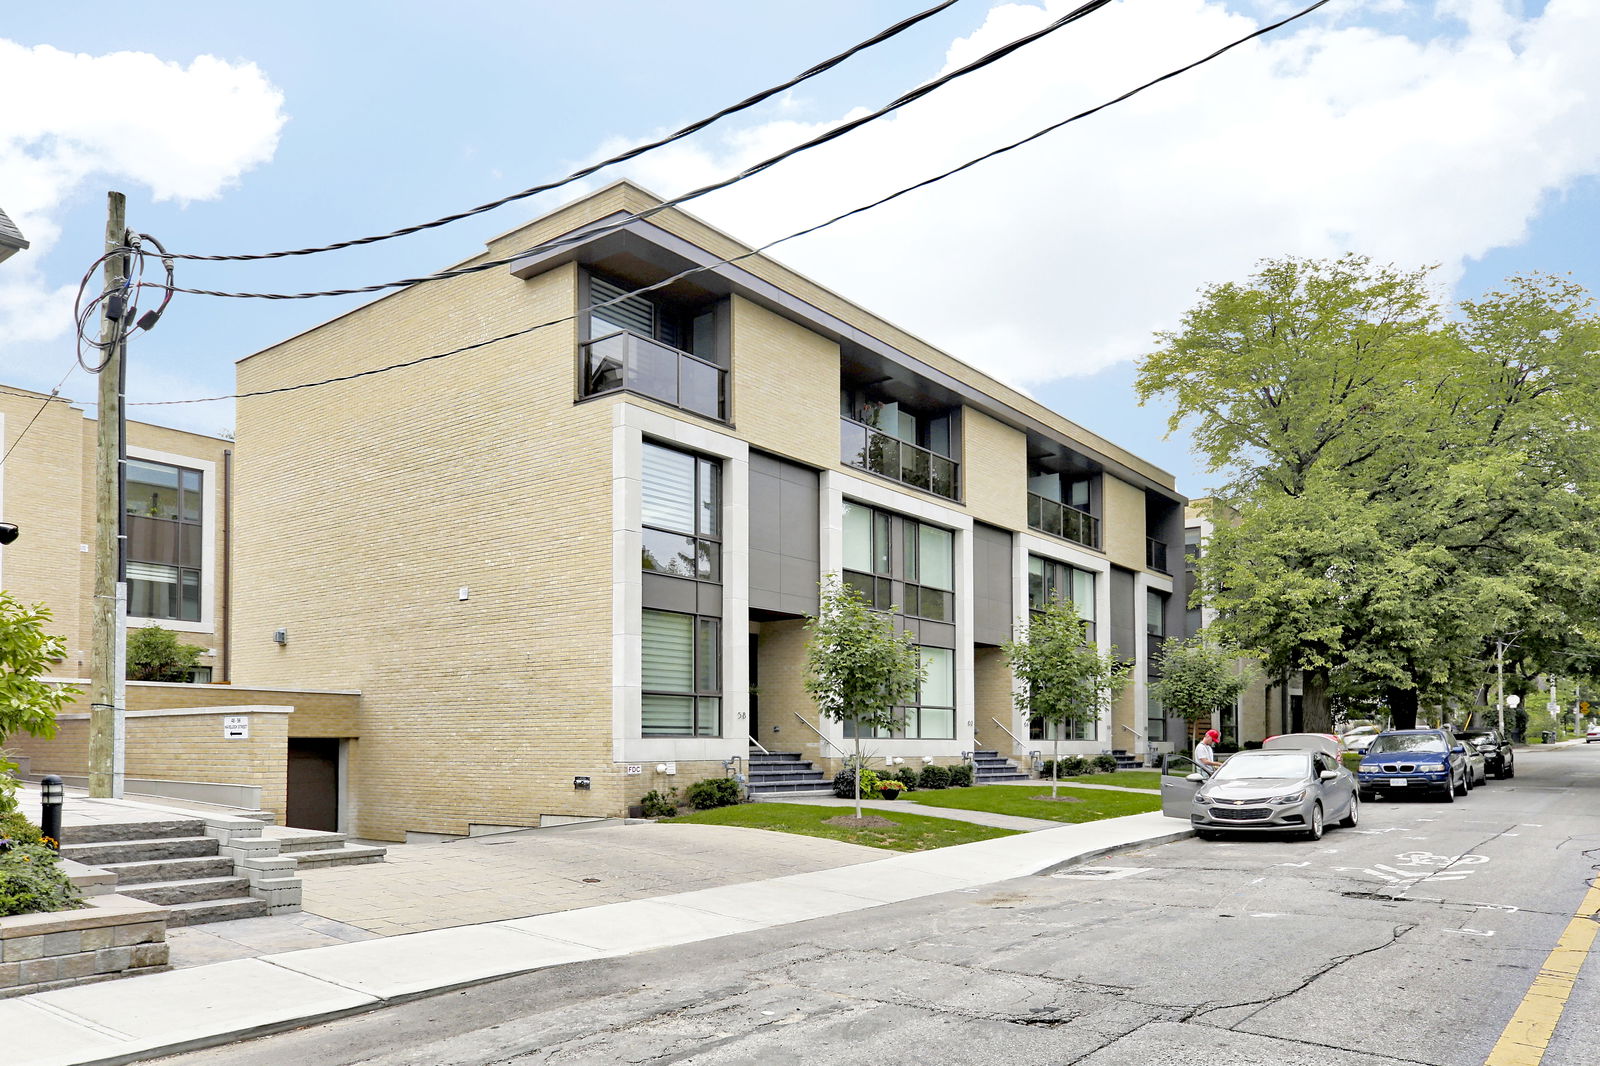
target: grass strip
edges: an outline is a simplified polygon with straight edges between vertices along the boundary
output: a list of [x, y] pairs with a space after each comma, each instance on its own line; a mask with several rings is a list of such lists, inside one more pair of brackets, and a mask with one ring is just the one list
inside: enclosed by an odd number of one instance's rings
[[1120, 792], [1074, 788], [1063, 784], [1059, 794], [1079, 802], [1064, 802], [1034, 799], [1037, 795], [1049, 797], [1050, 785], [1048, 781], [1037, 781], [1022, 785], [991, 785], [982, 787], [939, 790], [922, 790], [902, 796], [902, 802], [949, 809], [972, 810], [1071, 823], [1079, 823], [1160, 810], [1160, 793]]
[[864, 815], [881, 817], [896, 824], [892, 827], [856, 827], [826, 824], [828, 819], [854, 815], [853, 806], [827, 806], [760, 802], [695, 812], [662, 821], [672, 824], [699, 824], [737, 826], [820, 837], [873, 847], [908, 852], [927, 850], [1012, 835], [1017, 831], [897, 811], [870, 809], [863, 811]]

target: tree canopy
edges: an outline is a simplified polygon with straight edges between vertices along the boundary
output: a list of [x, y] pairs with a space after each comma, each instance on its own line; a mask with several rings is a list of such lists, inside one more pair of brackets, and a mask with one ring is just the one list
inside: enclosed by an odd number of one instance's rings
[[1191, 726], [1235, 702], [1243, 690], [1257, 678], [1255, 668], [1241, 658], [1238, 649], [1217, 645], [1208, 634], [1198, 634], [1187, 638], [1170, 638], [1162, 643], [1160, 655], [1161, 676], [1150, 685], [1149, 696], [1160, 704], [1164, 712], [1185, 719]]
[[1305, 671], [1307, 729], [1332, 728], [1328, 695], [1383, 698], [1399, 725], [1414, 722], [1418, 700], [1474, 699], [1496, 638], [1521, 631], [1519, 667], [1528, 672], [1566, 672], [1595, 659], [1600, 601], [1600, 323], [1581, 287], [1543, 274], [1519, 277], [1448, 316], [1432, 292], [1429, 270], [1406, 272], [1350, 255], [1333, 261], [1286, 259], [1263, 262], [1248, 283], [1214, 285], [1140, 367], [1140, 397], [1163, 397], [1173, 403], [1172, 428], [1189, 423], [1212, 470], [1224, 479], [1214, 504], [1215, 530], [1198, 563], [1201, 597], [1218, 611], [1218, 636], [1258, 654], [1271, 674]]
[[861, 817], [861, 738], [863, 731], [892, 728], [896, 724], [898, 707], [914, 702], [926, 671], [908, 633], [896, 630], [890, 615], [873, 610], [858, 591], [831, 577], [822, 586], [818, 616], [806, 619], [811, 638], [807, 650], [808, 675], [804, 686], [826, 718], [854, 724], [856, 817]]

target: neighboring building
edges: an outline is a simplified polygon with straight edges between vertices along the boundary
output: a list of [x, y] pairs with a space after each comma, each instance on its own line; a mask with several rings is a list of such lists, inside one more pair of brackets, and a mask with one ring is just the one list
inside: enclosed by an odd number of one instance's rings
[[[1170, 475], [767, 258], [713, 265], [750, 249], [676, 209], [584, 238], [584, 231], [660, 202], [620, 182], [490, 241], [483, 257], [505, 258], [565, 234], [579, 239], [504, 266], [394, 293], [240, 361], [238, 391], [247, 394], [381, 368], [551, 322], [507, 341], [339, 384], [240, 400], [233, 657], [240, 683], [360, 690], [356, 728], [320, 756], [336, 764], [344, 823], [362, 837], [390, 838], [622, 813], [648, 790], [738, 772], [753, 745], [798, 753], [831, 771], [847, 732], [821, 720], [803, 688], [807, 615], [823, 574], [840, 573], [915, 634], [929, 677], [898, 729], [869, 743], [876, 755], [952, 763], [978, 747], [1023, 760], [1046, 740], [1012, 705], [1012, 682], [1000, 648], [1027, 607], [1050, 595], [1071, 597], [1095, 625], [1095, 637], [1136, 657], [1135, 680], [1107, 717], [1063, 750], [1146, 752], [1149, 635], [1181, 629], [1184, 605], [1172, 592], [1184, 503]], [[622, 295], [696, 265], [710, 267], [644, 296]]]
[[[1303, 721], [1301, 683], [1298, 672], [1287, 679], [1262, 677], [1241, 694], [1234, 706], [1214, 716], [1212, 726], [1218, 729], [1224, 745], [1239, 745], [1261, 741], [1270, 736], [1302, 731]], [[1215, 526], [1207, 514], [1209, 501], [1197, 500], [1185, 508], [1183, 597], [1186, 607], [1182, 631], [1185, 636], [1192, 636], [1213, 620], [1216, 612], [1210, 606], [1193, 606], [1193, 595], [1196, 585], [1196, 567]], [[1182, 749], [1182, 728], [1185, 722], [1174, 722], [1180, 732], [1174, 734]]]
[[[205, 648], [194, 681], [226, 681], [229, 475], [233, 444], [224, 439], [131, 421], [127, 425], [127, 477], [125, 491], [129, 629], [154, 623], [176, 632], [183, 641]], [[0, 586], [26, 602], [43, 601], [53, 613], [52, 631], [67, 639], [67, 656], [55, 672], [66, 677], [88, 677], [92, 622], [96, 423], [68, 400], [0, 385], [0, 454], [17, 445], [0, 468], [0, 514], [22, 530], [19, 540], [0, 551]]]

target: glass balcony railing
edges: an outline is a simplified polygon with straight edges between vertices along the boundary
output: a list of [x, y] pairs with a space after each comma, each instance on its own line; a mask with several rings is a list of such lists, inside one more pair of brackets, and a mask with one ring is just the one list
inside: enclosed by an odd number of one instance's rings
[[627, 391], [650, 397], [672, 406], [719, 420], [726, 420], [727, 369], [706, 360], [628, 331], [618, 331], [582, 343], [583, 395], [590, 396], [617, 391]]
[[1093, 515], [1078, 509], [1033, 493], [1028, 493], [1028, 523], [1031, 528], [1073, 541], [1095, 549], [1100, 548], [1100, 520]]
[[1147, 567], [1162, 573], [1170, 573], [1168, 562], [1168, 545], [1164, 541], [1147, 537]]
[[869, 426], [851, 419], [841, 419], [842, 447], [842, 462], [953, 500], [959, 498], [958, 465], [954, 460], [913, 444], [898, 439]]

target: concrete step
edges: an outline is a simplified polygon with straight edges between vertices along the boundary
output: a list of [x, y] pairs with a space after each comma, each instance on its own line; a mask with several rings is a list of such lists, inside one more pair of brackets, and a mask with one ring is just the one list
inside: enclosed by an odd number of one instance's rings
[[242, 898], [248, 895], [249, 883], [244, 877], [218, 876], [159, 882], [151, 882], [119, 887], [120, 894], [151, 903], [166, 906], [188, 903]]
[[764, 753], [752, 750], [748, 755], [747, 762], [768, 761], [785, 761], [790, 762], [803, 761], [802, 753], [794, 752], [770, 752]]
[[275, 839], [279, 844], [280, 854], [290, 854], [336, 848], [345, 843], [346, 838], [343, 834], [312, 832], [306, 835], [274, 834], [267, 834], [267, 839]]
[[752, 770], [748, 776], [748, 780], [752, 782], [781, 782], [797, 780], [824, 780], [826, 776], [813, 769], [797, 769], [790, 771]]
[[67, 825], [62, 828], [62, 844], [86, 844], [172, 838], [190, 838], [204, 836], [204, 822], [198, 819], [166, 819], [113, 823]]
[[167, 859], [215, 856], [219, 854], [219, 844], [215, 839], [201, 836], [62, 845], [61, 854], [65, 857], [90, 866], [130, 862], [141, 862]]
[[170, 927], [202, 924], [212, 922], [268, 916], [268, 904], [262, 900], [251, 898], [231, 898], [227, 899], [205, 900], [170, 905], [167, 923]]
[[292, 853], [292, 857], [296, 859], [300, 870], [346, 865], [363, 864], [383, 861], [387, 850], [382, 847], [362, 845], [345, 844], [342, 846], [308, 850], [298, 850]]
[[1007, 783], [1014, 782], [1025, 782], [1032, 780], [1027, 773], [1018, 772], [991, 774], [980, 774], [975, 777], [975, 784]]
[[105, 864], [101, 868], [115, 874], [119, 887], [146, 883], [217, 877], [231, 875], [234, 867], [231, 859], [218, 856], [206, 857], [169, 859]]

